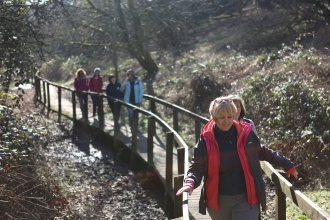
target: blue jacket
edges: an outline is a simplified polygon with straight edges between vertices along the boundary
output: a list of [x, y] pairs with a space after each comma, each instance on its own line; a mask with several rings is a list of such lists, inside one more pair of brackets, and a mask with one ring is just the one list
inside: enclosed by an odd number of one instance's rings
[[[135, 101], [136, 104], [141, 103], [142, 103], [143, 99], [143, 87], [142, 82], [139, 77], [135, 77], [134, 85]], [[124, 94], [124, 102], [129, 103], [131, 88], [130, 81], [126, 79], [122, 84], [120, 89]]]
[[110, 96], [117, 99], [122, 99], [123, 97], [123, 93], [120, 91], [121, 85], [117, 80], [114, 84], [109, 83], [106, 88], [106, 92], [107, 96]]

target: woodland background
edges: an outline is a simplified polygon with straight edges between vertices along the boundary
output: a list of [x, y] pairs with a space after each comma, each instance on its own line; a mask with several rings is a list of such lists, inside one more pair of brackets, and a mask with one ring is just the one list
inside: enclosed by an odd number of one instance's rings
[[[298, 1], [266, 0], [253, 1], [237, 0], [112, 0], [71, 0], [27, 1], [12, 0], [0, 2], [0, 144], [1, 171], [0, 192], [0, 210], [7, 210], [4, 219], [11, 215], [18, 217], [20, 212], [12, 208], [19, 197], [19, 205], [25, 214], [28, 206], [19, 195], [33, 188], [54, 190], [62, 196], [56, 197], [58, 214], [67, 213], [66, 198], [59, 180], [51, 180], [48, 169], [40, 169], [37, 156], [28, 152], [41, 152], [48, 146], [51, 133], [46, 127], [53, 123], [55, 127], [62, 127], [44, 116], [42, 109], [27, 108], [25, 90], [18, 86], [27, 82], [37, 74], [64, 85], [71, 86], [76, 68], [83, 67], [91, 77], [94, 67], [101, 67], [103, 77], [114, 73], [121, 83], [124, 79], [126, 70], [133, 68], [142, 79], [147, 94], [156, 96], [208, 117], [207, 110], [209, 102], [218, 96], [233, 93], [241, 95], [245, 100], [248, 111], [247, 117], [254, 121], [262, 142], [286, 155], [296, 164], [301, 177], [296, 183], [308, 196], [326, 210], [330, 210], [329, 202], [330, 110], [329, 90], [330, 82], [330, 35], [329, 27], [330, 11], [329, 0], [302, 0]], [[35, 173], [35, 185], [26, 184], [30, 188], [17, 192], [20, 184], [9, 187], [14, 180], [10, 175], [22, 178], [13, 167], [24, 167], [25, 172]], [[187, 119], [184, 140], [192, 147], [194, 142]], [[291, 208], [293, 219], [306, 219], [305, 215]], [[50, 196], [46, 203], [53, 205], [55, 200]], [[170, 120], [170, 112], [163, 111], [164, 116]], [[70, 213], [74, 213], [77, 207], [72, 205]], [[39, 202], [29, 201], [34, 204]]]

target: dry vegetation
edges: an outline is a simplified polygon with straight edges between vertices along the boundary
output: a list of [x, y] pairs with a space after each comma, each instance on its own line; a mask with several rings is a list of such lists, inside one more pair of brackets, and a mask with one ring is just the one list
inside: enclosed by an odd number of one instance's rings
[[140, 219], [146, 216], [150, 219], [168, 219], [162, 209], [164, 200], [162, 191], [154, 191], [143, 189], [142, 184], [144, 175], [138, 171], [130, 171], [127, 165], [112, 153], [109, 148], [96, 142], [92, 133], [81, 127], [73, 125], [72, 121], [63, 119], [61, 123], [57, 123], [57, 114], [45, 114], [43, 105], [34, 102], [34, 90], [27, 90], [22, 102], [23, 109], [19, 109], [17, 105], [14, 109], [1, 110], [2, 116], [5, 111], [10, 111], [10, 116], [1, 119], [1, 124], [9, 126], [3, 126], [1, 131], [0, 162], [0, 219], [72, 219]]

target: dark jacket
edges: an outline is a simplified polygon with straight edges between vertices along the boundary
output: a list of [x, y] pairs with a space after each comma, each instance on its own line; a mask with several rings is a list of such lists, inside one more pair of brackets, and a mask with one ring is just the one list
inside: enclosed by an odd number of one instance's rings
[[106, 88], [106, 92], [107, 96], [110, 96], [117, 99], [123, 99], [123, 94], [120, 90], [121, 84], [117, 81], [115, 81], [115, 84], [109, 83]]
[[[287, 174], [293, 173], [296, 170], [290, 160], [276, 152], [271, 150], [264, 146], [261, 146], [259, 138], [251, 131], [252, 129], [251, 125], [247, 123], [241, 123], [234, 121], [234, 126], [236, 127], [238, 134], [238, 141], [237, 145], [241, 145], [241, 151], [244, 152], [241, 159], [242, 165], [245, 170], [249, 170], [253, 178], [252, 183], [247, 177], [246, 180], [247, 186], [254, 186], [254, 189], [247, 189], [247, 194], [250, 190], [250, 201], [255, 202], [256, 196], [264, 211], [266, 207], [266, 197], [265, 188], [262, 176], [262, 170], [259, 161], [264, 160], [270, 162], [271, 164], [283, 167]], [[210, 155], [210, 150], [220, 146], [207, 146], [211, 143], [204, 138], [210, 139], [212, 132], [214, 137], [213, 129], [214, 121], [210, 120], [206, 126], [205, 126], [200, 138], [195, 147], [192, 162], [184, 182], [192, 182], [195, 189], [199, 186], [204, 175], [204, 183], [199, 204], [199, 213], [206, 215], [206, 205], [211, 205], [212, 208], [219, 209], [214, 207], [215, 202], [217, 204], [218, 189], [219, 175], [209, 176], [210, 170], [208, 167], [210, 163], [215, 165], [218, 164], [217, 158], [220, 159], [220, 155], [217, 155], [219, 151], [213, 150]], [[207, 198], [207, 195], [214, 198]], [[211, 169], [215, 169], [213, 165]], [[207, 138], [205, 135], [207, 131]], [[214, 140], [212, 143], [216, 143]], [[213, 181], [207, 181], [211, 179]]]

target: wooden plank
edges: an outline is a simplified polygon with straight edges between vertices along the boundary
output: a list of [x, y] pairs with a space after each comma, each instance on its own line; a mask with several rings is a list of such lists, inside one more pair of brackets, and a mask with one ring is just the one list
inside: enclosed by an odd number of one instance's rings
[[[183, 211], [182, 207], [183, 203], [183, 195], [178, 196], [174, 195], [174, 218], [177, 218], [183, 216]], [[183, 185], [183, 183], [184, 175], [180, 175], [175, 177], [174, 178], [174, 193], [176, 193]]]

